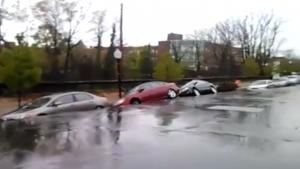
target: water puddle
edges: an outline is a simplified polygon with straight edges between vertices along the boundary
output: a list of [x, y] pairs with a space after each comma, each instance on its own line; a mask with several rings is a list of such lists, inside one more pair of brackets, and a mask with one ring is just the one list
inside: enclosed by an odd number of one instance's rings
[[263, 110], [262, 108], [248, 107], [233, 106], [229, 106], [220, 105], [216, 106], [211, 106], [206, 109], [213, 110], [219, 110], [234, 111], [239, 111], [243, 112], [256, 113], [262, 112]]

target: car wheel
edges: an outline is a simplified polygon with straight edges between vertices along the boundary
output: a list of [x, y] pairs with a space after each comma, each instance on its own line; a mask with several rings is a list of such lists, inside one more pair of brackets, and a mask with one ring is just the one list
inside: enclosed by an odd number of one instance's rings
[[95, 109], [103, 109], [105, 107], [101, 105], [99, 105], [95, 107], [97, 108]]
[[217, 90], [216, 89], [212, 87], [211, 89], [213, 93], [213, 94], [217, 94]]
[[200, 96], [202, 94], [199, 92], [200, 91], [194, 88], [193, 91], [195, 95], [196, 96]]
[[169, 89], [167, 95], [169, 99], [173, 99], [177, 97], [176, 91], [172, 89]]
[[139, 99], [135, 98], [131, 100], [130, 103], [130, 104], [134, 105], [138, 105], [142, 103], [141, 102]]

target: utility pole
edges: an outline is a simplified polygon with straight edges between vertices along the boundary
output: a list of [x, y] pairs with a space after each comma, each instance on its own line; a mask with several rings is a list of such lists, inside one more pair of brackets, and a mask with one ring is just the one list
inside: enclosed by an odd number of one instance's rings
[[121, 9], [120, 16], [120, 50], [122, 53], [122, 55], [124, 51], [123, 50], [123, 3], [121, 3], [121, 7], [120, 11]]
[[119, 94], [119, 98], [123, 97], [122, 96], [122, 59], [121, 61], [123, 54], [124, 56], [123, 43], [123, 3], [121, 3], [120, 16], [120, 51], [121, 55], [120, 59], [117, 59], [118, 76], [118, 84]]

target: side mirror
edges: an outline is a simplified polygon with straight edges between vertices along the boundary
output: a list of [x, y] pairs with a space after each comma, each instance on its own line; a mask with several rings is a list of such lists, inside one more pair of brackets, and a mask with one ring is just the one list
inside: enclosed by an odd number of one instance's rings
[[56, 107], [62, 104], [63, 104], [63, 103], [59, 101], [55, 101], [52, 105], [54, 107]]
[[137, 91], [140, 93], [144, 91], [145, 90], [142, 88]]

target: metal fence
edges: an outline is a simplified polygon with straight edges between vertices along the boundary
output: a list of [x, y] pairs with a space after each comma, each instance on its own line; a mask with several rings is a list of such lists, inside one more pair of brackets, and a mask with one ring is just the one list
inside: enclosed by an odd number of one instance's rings
[[[118, 81], [116, 80], [95, 80], [93, 81], [64, 81], [60, 82], [54, 81], [43, 81], [34, 87], [30, 92], [43, 92], [47, 93], [50, 92], [63, 92], [67, 91], [88, 90], [100, 90], [117, 89]], [[256, 77], [242, 76], [231, 77], [227, 76], [229, 77], [209, 77], [189, 78], [185, 78], [175, 82], [179, 85], [181, 85], [191, 80], [196, 79], [205, 80], [213, 83], [217, 83], [236, 80], [247, 81], [263, 79], [271, 79], [271, 77], [265, 76], [254, 76]], [[122, 86], [124, 91], [125, 91], [139, 84], [146, 82], [153, 81], [153, 79], [124, 79], [126, 80], [122, 80]], [[5, 85], [4, 84], [0, 84], [0, 94], [2, 94], [6, 93], [7, 89]]]

